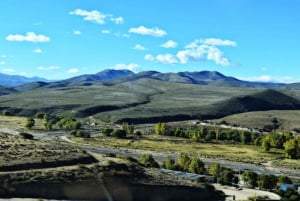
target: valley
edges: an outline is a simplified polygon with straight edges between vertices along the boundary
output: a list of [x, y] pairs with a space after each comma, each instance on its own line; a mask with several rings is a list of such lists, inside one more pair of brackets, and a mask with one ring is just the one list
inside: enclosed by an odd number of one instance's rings
[[[207, 196], [208, 200], [223, 199], [222, 194], [205, 182], [193, 181], [162, 174], [155, 167], [149, 167], [141, 162], [141, 158], [146, 155], [158, 163], [159, 168], [165, 167], [166, 161], [174, 161], [171, 169], [195, 173], [199, 175], [214, 176], [226, 185], [240, 185], [238, 180], [235, 184], [232, 179], [241, 180], [241, 175], [248, 171], [254, 172], [259, 180], [264, 175], [271, 175], [280, 178], [284, 176], [289, 178], [294, 182], [298, 182], [300, 178], [299, 147], [294, 148], [295, 152], [289, 153], [285, 147], [286, 141], [298, 142], [300, 125], [299, 113], [300, 109], [300, 92], [296, 85], [257, 83], [246, 82], [214, 72], [186, 72], [166, 74], [152, 71], [135, 74], [127, 71], [107, 70], [96, 75], [85, 75], [55, 82], [36, 82], [14, 87], [6, 87], [0, 98], [0, 129], [1, 137], [0, 178], [5, 184], [0, 190], [0, 196], [17, 197], [40, 197], [52, 199], [105, 199], [106, 189], [116, 197], [120, 196], [120, 192], [112, 190], [117, 186], [125, 185], [128, 200], [137, 200], [146, 199], [139, 194], [141, 187], [157, 196], [157, 185], [174, 193], [171, 198], [185, 199], [174, 192], [181, 191], [196, 197]], [[186, 157], [189, 162], [196, 160], [198, 165], [203, 162], [202, 170], [181, 167], [179, 163], [180, 157]], [[83, 187], [81, 194], [67, 195], [71, 188]], [[83, 197], [95, 188], [103, 190], [94, 197]], [[209, 172], [211, 167], [216, 164], [220, 165], [219, 173], [215, 175]], [[38, 194], [28, 189], [26, 185], [36, 188], [42, 186]], [[276, 187], [259, 186], [259, 188], [271, 190]], [[220, 176], [227, 173], [231, 175], [230, 179]], [[60, 189], [57, 194], [53, 191], [54, 187]], [[208, 189], [210, 193], [206, 195], [202, 194]]]

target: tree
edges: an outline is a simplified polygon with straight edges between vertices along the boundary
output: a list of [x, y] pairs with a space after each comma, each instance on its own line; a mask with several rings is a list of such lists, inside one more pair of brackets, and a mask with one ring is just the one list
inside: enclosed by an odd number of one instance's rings
[[25, 126], [27, 129], [31, 129], [35, 124], [35, 120], [32, 118], [27, 118], [27, 121]]
[[243, 131], [241, 131], [240, 134], [241, 143], [244, 144], [250, 144], [252, 139], [251, 132]]
[[180, 154], [177, 161], [178, 167], [181, 171], [188, 171], [189, 165], [191, 160], [189, 156], [188, 155], [184, 153], [180, 153]]
[[275, 175], [270, 175], [262, 174], [258, 176], [258, 178], [257, 183], [260, 188], [265, 189], [272, 189], [276, 188], [277, 183], [277, 179]]
[[168, 156], [164, 162], [163, 161], [162, 167], [166, 169], [174, 170], [175, 168], [175, 160]]
[[221, 169], [220, 164], [216, 163], [214, 163], [210, 166], [209, 170], [209, 174], [213, 176], [218, 177], [219, 174]]
[[285, 153], [285, 157], [292, 159], [295, 159], [297, 157], [299, 150], [299, 144], [298, 140], [294, 138], [295, 139], [291, 139], [285, 142], [283, 146], [284, 146]]
[[3, 110], [2, 113], [3, 116], [9, 116], [10, 114], [11, 113], [7, 110]]
[[252, 186], [253, 187], [257, 186], [257, 184], [258, 174], [252, 171], [244, 171], [242, 174], [242, 178], [244, 182]]
[[161, 135], [165, 135], [167, 131], [167, 127], [168, 127], [166, 123], [158, 123], [154, 125], [154, 130], [156, 134]]
[[126, 136], [126, 131], [124, 130], [119, 129], [112, 131], [112, 136], [119, 138], [125, 138]]
[[112, 134], [113, 130], [112, 128], [105, 128], [102, 130], [102, 134], [106, 136], [110, 136]]
[[141, 164], [142, 164], [146, 167], [150, 167], [157, 168], [159, 167], [159, 165], [155, 160], [152, 155], [153, 154], [143, 154], [140, 158], [139, 160]]
[[292, 184], [292, 181], [288, 176], [282, 175], [281, 174], [278, 178], [277, 184], [279, 185], [284, 184]]
[[196, 157], [192, 157], [190, 161], [190, 163], [188, 168], [188, 172], [194, 173], [197, 174], [203, 174], [205, 170], [204, 165], [204, 164], [200, 159]]
[[233, 182], [234, 176], [234, 172], [232, 170], [225, 168], [221, 168], [220, 174], [219, 175], [219, 179], [220, 183], [227, 184], [232, 184]]
[[264, 139], [263, 137], [261, 148], [263, 152], [267, 152], [270, 151], [271, 147], [271, 143], [269, 139], [265, 137]]

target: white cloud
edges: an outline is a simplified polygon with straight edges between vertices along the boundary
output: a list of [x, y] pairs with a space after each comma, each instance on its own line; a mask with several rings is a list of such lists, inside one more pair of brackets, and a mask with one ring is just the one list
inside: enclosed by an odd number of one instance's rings
[[28, 42], [49, 42], [50, 40], [50, 38], [46, 36], [41, 34], [37, 34], [33, 32], [27, 32], [27, 34], [25, 35], [16, 34], [14, 35], [12, 34], [7, 36], [6, 39], [6, 40], [10, 41], [25, 42], [25, 41]]
[[167, 64], [174, 64], [178, 63], [177, 59], [171, 54], [160, 54], [156, 56], [156, 60], [162, 63]]
[[37, 48], [33, 50], [33, 52], [38, 54], [43, 52], [42, 49], [38, 48]]
[[146, 54], [144, 57], [145, 60], [150, 61], [156, 61], [166, 64], [174, 64], [178, 63], [178, 61], [174, 55], [170, 54], [159, 54], [156, 56], [154, 56], [150, 54]]
[[235, 41], [228, 40], [224, 40], [216, 38], [206, 38], [208, 39], [204, 39], [203, 42], [204, 44], [216, 46], [235, 46], [237, 45]]
[[82, 33], [82, 32], [78, 30], [74, 30], [73, 33], [75, 35], [81, 35]]
[[162, 37], [166, 35], [167, 33], [167, 32], [161, 29], [156, 27], [154, 28], [147, 28], [144, 26], [140, 26], [135, 28], [134, 27], [129, 29], [128, 33], [133, 33], [143, 35], [147, 35], [157, 37]]
[[100, 12], [96, 10], [89, 11], [80, 9], [76, 9], [76, 10], [69, 12], [69, 14], [74, 15], [82, 16], [85, 18], [83, 18], [84, 20], [93, 22], [97, 24], [105, 24], [105, 20], [106, 18], [112, 16], [109, 14], [105, 14]]
[[116, 24], [123, 24], [124, 23], [124, 19], [125, 18], [121, 17], [112, 18], [114, 17], [110, 18], [111, 20], [112, 21]]
[[173, 48], [177, 47], [177, 43], [175, 41], [171, 40], [168, 41], [160, 45], [161, 47], [168, 48]]
[[7, 58], [7, 55], [1, 55], [0, 57], [3, 58]]
[[0, 61], [0, 65], [5, 65], [7, 63], [4, 61]]
[[147, 49], [143, 46], [139, 44], [137, 44], [132, 48], [136, 50], [140, 50], [143, 51]]
[[79, 71], [80, 70], [76, 68], [72, 68], [68, 70], [67, 73], [72, 74], [78, 73]]
[[215, 62], [217, 64], [222, 66], [226, 66], [230, 65], [230, 63], [228, 59], [223, 56], [225, 54], [222, 51], [217, 48], [213, 46], [211, 46], [208, 48], [207, 55], [207, 60], [211, 60]]
[[60, 68], [59, 66], [40, 66], [36, 69], [43, 71], [49, 71], [56, 70]]
[[295, 78], [290, 76], [282, 76], [276, 77], [278, 76], [264, 75], [260, 75], [262, 76], [252, 77], [238, 77], [238, 79], [243, 80], [255, 82], [267, 82], [284, 83], [293, 83], [300, 82], [300, 80], [299, 78]]
[[132, 71], [133, 71], [141, 66], [139, 64], [131, 63], [129, 64], [117, 64], [112, 68], [117, 70], [126, 69]]
[[16, 71], [14, 69], [10, 68], [9, 68], [2, 69], [2, 72], [7, 73], [14, 73]]
[[104, 34], [110, 34], [112, 32], [109, 30], [102, 30], [101, 33]]
[[144, 57], [145, 60], [151, 61], [155, 60], [155, 57], [154, 56], [150, 54], [146, 54]]
[[181, 61], [179, 62], [184, 64], [187, 63], [191, 61], [213, 61], [218, 65], [224, 66], [228, 66], [232, 64], [231, 63], [228, 58], [225, 57], [223, 52], [217, 47], [215, 46], [236, 46], [236, 42], [232, 41], [213, 38], [210, 38], [206, 39], [197, 39], [185, 46], [185, 49], [177, 52], [177, 58]]
[[178, 51], [176, 56], [180, 61], [183, 64], [187, 63], [191, 61], [196, 61], [205, 60], [205, 55], [207, 52], [208, 45], [200, 45], [200, 46], [193, 48], [186, 49], [184, 50]]

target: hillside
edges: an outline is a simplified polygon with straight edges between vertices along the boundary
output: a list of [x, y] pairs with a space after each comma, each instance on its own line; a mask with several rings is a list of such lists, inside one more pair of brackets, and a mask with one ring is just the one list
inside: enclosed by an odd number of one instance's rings
[[[144, 75], [136, 79], [109, 84], [100, 82], [83, 82], [75, 84], [52, 83], [48, 84], [40, 82], [29, 84], [16, 88], [24, 92], [1, 96], [0, 101], [0, 108], [8, 110], [13, 115], [31, 116], [38, 112], [59, 113], [71, 115], [77, 117], [83, 118], [91, 116], [105, 121], [110, 120], [117, 122], [125, 121], [139, 123], [146, 122], [169, 121], [191, 119], [198, 119], [217, 118], [232, 114], [250, 111], [257, 111], [275, 109], [297, 109], [300, 107], [299, 100], [300, 95], [298, 91], [271, 90], [263, 88], [237, 87], [225, 87], [184, 83], [174, 82], [148, 78], [149, 74], [153, 76], [157, 74], [156, 72], [139, 74]], [[222, 75], [217, 74], [209, 78], [211, 81], [217, 75], [221, 79]], [[122, 78], [132, 78], [133, 74]]]

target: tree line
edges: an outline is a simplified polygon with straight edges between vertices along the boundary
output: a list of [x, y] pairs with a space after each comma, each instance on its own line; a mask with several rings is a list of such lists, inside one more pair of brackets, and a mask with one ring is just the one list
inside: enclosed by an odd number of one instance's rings
[[173, 127], [165, 123], [158, 123], [154, 125], [154, 133], [160, 135], [165, 135], [170, 136], [181, 137], [191, 139], [197, 142], [218, 142], [220, 141], [228, 143], [238, 143], [246, 145], [252, 145], [259, 146], [263, 152], [270, 152], [271, 148], [284, 149], [284, 156], [287, 158], [294, 159], [299, 157], [300, 153], [300, 136], [294, 136], [288, 131], [281, 133], [277, 133], [274, 129], [272, 133], [265, 134], [257, 132], [253, 132], [244, 130], [231, 129], [227, 128], [222, 128], [215, 126], [191, 126], [181, 127], [177, 126]]

